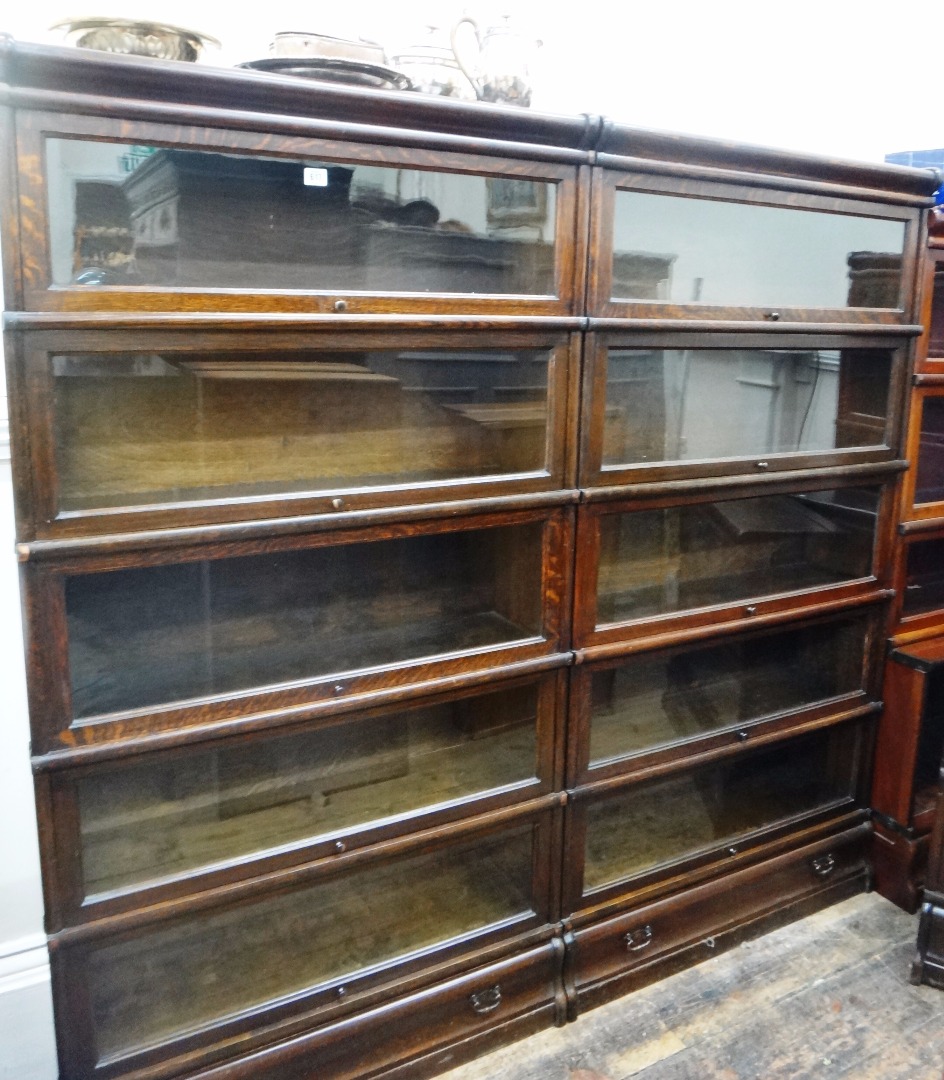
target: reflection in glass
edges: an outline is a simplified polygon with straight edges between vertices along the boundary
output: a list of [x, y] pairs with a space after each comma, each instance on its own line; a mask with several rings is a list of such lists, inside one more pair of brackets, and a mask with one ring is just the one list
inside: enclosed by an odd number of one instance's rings
[[937, 262], [935, 266], [932, 289], [932, 303], [928, 331], [929, 335], [928, 348], [929, 355], [936, 358], [944, 357], [944, 262]]
[[555, 187], [552, 182], [352, 163], [292, 159], [51, 138], [46, 143], [53, 284], [173, 287], [554, 295]]
[[600, 516], [601, 546], [597, 590], [597, 623], [610, 623], [839, 583], [870, 574], [878, 501], [877, 490], [858, 489], [766, 496], [637, 512], [608, 513]]
[[541, 523], [293, 551], [70, 576], [65, 584], [74, 716], [82, 717], [262, 687], [469, 650], [481, 650], [539, 636], [542, 631], [541, 574]]
[[616, 194], [612, 297], [616, 299], [718, 305], [817, 308], [898, 308], [905, 229], [904, 222], [791, 208], [620, 190]]
[[588, 810], [584, 887], [587, 891], [722, 844], [728, 843], [797, 815], [816, 811], [848, 799], [853, 794], [853, 756], [841, 733], [827, 732], [636, 786], [622, 794], [594, 802]]
[[63, 510], [403, 484], [447, 482], [459, 479], [537, 472], [546, 466], [549, 351], [471, 350], [342, 353], [319, 351], [105, 355], [61, 355], [53, 357], [55, 446], [60, 506]]
[[117, 943], [96, 947], [88, 962], [88, 980], [99, 1060], [191, 1032], [211, 1022], [335, 980], [509, 920], [525, 918], [532, 910], [532, 830], [521, 829], [488, 839], [357, 870], [332, 880], [295, 888], [216, 913], [190, 915]]
[[83, 877], [87, 894], [152, 882], [227, 860], [377, 821], [529, 780], [535, 776], [537, 691], [534, 685], [463, 698], [444, 704], [335, 725], [314, 731], [160, 757], [101, 770], [78, 781]]
[[913, 542], [906, 546], [906, 583], [903, 596], [903, 615], [916, 615], [944, 608], [944, 540], [934, 539]]
[[620, 666], [597, 671], [593, 676], [590, 745], [590, 765], [694, 738], [737, 725], [802, 708], [862, 690], [868, 619], [857, 618], [733, 639], [705, 646], [687, 647], [633, 657]]
[[926, 395], [922, 397], [920, 439], [917, 456], [915, 490], [914, 500], [915, 504], [938, 502], [944, 500], [944, 397]]
[[890, 351], [869, 349], [818, 350], [756, 349], [610, 349], [608, 353], [603, 465], [707, 460], [780, 453], [825, 452], [842, 447], [884, 446], [891, 362]]

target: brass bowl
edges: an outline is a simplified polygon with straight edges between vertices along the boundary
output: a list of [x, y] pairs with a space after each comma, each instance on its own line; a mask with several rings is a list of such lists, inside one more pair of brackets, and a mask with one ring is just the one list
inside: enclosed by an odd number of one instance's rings
[[219, 46], [220, 42], [209, 35], [161, 23], [105, 17], [72, 18], [55, 24], [49, 28], [65, 30], [67, 39], [79, 47], [123, 54], [192, 62], [197, 60], [205, 45]]

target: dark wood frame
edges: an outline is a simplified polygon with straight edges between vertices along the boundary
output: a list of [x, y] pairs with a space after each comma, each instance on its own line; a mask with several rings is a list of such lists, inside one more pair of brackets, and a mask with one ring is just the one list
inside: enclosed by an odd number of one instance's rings
[[893, 557], [893, 585], [896, 595], [892, 607], [892, 631], [889, 641], [890, 645], [896, 646], [937, 635], [944, 624], [944, 603], [940, 608], [910, 614], [905, 611], [904, 598], [907, 585], [907, 566], [909, 552], [914, 545], [926, 542], [944, 542], [944, 520], [929, 519], [917, 523], [912, 527], [900, 526], [900, 536], [896, 542]]
[[[206, 126], [190, 126], [140, 119], [117, 123], [105, 117], [86, 117], [30, 111], [17, 116], [18, 153], [22, 166], [19, 184], [23, 303], [33, 311], [148, 311], [289, 312], [412, 313], [456, 311], [468, 314], [572, 315], [583, 290], [574, 276], [574, 251], [578, 217], [577, 166], [444, 151], [352, 142]], [[264, 155], [268, 157], [384, 164], [552, 182], [557, 185], [555, 240], [555, 296], [482, 295], [397, 293], [338, 290], [261, 290], [220, 288], [128, 286], [51, 286], [50, 278], [49, 228], [43, 175], [44, 141], [48, 137], [73, 138]]]
[[307, 723], [269, 724], [262, 731], [230, 733], [208, 740], [201, 733], [181, 732], [174, 747], [142, 753], [147, 746], [103, 746], [93, 761], [66, 759], [53, 768], [38, 762], [36, 792], [46, 851], [55, 853], [45, 865], [47, 927], [51, 932], [248, 879], [302, 864], [331, 863], [340, 855], [407, 836], [542, 799], [561, 789], [565, 679], [564, 670], [538, 671], [532, 675], [482, 680], [454, 691], [402, 702], [396, 711], [406, 713], [448, 702], [534, 685], [537, 695], [535, 726], [536, 761], [533, 778], [373, 820], [221, 859], [160, 878], [86, 897], [83, 886], [81, 824], [76, 784], [139, 762], [157, 763], [185, 759], [191, 752], [253, 746], [277, 738], [346, 725], [390, 714], [390, 706], [316, 716]]
[[[622, 498], [614, 497], [613, 491], [600, 492], [600, 499], [579, 506], [577, 524], [577, 545], [582, 554], [576, 570], [575, 587], [574, 647], [578, 650], [578, 658], [593, 658], [625, 652], [630, 641], [638, 648], [655, 647], [689, 639], [697, 633], [748, 628], [792, 611], [795, 615], [826, 609], [826, 605], [885, 598], [891, 594], [881, 592], [888, 553], [888, 525], [893, 508], [893, 491], [874, 473], [865, 481], [859, 473], [824, 471], [820, 473], [811, 472], [787, 485], [775, 476], [768, 483], [753, 480], [719, 485], [690, 482], [628, 489]], [[871, 574], [852, 581], [765, 596], [746, 597], [738, 601], [599, 625], [596, 620], [598, 567], [600, 542], [600, 519], [607, 514], [619, 514], [697, 505], [743, 498], [771, 496], [854, 486], [881, 487], [879, 509], [876, 521]]]
[[[657, 746], [636, 750], [594, 763], [590, 763], [590, 741], [592, 718], [592, 683], [596, 673], [619, 669], [635, 656], [644, 657], [653, 654], [634, 649], [623, 657], [611, 656], [578, 664], [570, 673], [570, 736], [567, 747], [567, 787], [575, 788], [623, 776], [647, 775], [654, 769], [684, 763], [691, 765], [710, 759], [718, 751], [738, 746], [761, 746], [790, 734], [798, 735], [850, 718], [877, 714], [881, 707], [876, 678], [876, 659], [883, 644], [884, 609], [873, 604], [841, 609], [839, 613], [796, 621], [792, 616], [786, 621], [769, 623], [758, 629], [726, 632], [695, 640], [692, 646], [680, 646], [695, 651], [729, 640], [750, 640], [787, 631], [829, 626], [859, 618], [864, 629], [861, 662], [861, 684], [858, 690], [827, 699], [817, 700], [786, 710], [762, 715], [698, 734], [665, 741]], [[651, 650], [656, 654], [679, 650], [675, 648]]]
[[[804, 334], [708, 333], [650, 333], [600, 322], [601, 330], [588, 336], [585, 348], [579, 482], [582, 487], [603, 487], [694, 478], [771, 475], [784, 471], [886, 462], [900, 456], [901, 418], [910, 352], [907, 339], [899, 336], [824, 336]], [[892, 354], [886, 424], [882, 445], [842, 448], [822, 452], [776, 453], [753, 455], [686, 461], [659, 461], [606, 465], [602, 463], [607, 385], [607, 357], [609, 348], [726, 350], [745, 349], [784, 350], [857, 348], [887, 351]]]
[[[668, 776], [684, 774], [692, 765], [688, 762], [665, 762], [627, 776], [612, 777], [570, 791], [570, 812], [565, 825], [565, 842], [569, 858], [565, 862], [563, 904], [565, 916], [592, 912], [596, 917], [617, 906], [635, 906], [654, 897], [726, 872], [731, 863], [737, 868], [783, 850], [796, 842], [798, 832], [810, 837], [819, 831], [867, 819], [867, 766], [874, 710], [866, 709], [840, 713], [812, 730], [827, 731], [849, 741], [851, 748], [842, 756], [851, 764], [851, 794], [827, 807], [811, 810], [748, 832], [733, 841], [722, 840], [591, 889], [584, 888], [584, 865], [588, 808], [591, 804], [623, 793], [636, 786]], [[699, 767], [738, 758], [778, 745], [791, 746], [797, 733], [790, 732], [748, 744], [722, 746], [697, 757]]]
[[[437, 981], [444, 972], [462, 970], [548, 938], [559, 907], [555, 870], [558, 861], [560, 813], [553, 797], [491, 814], [485, 824], [477, 819], [375, 846], [367, 851], [339, 855], [335, 861], [291, 868], [213, 891], [65, 931], [50, 939], [54, 996], [61, 1021], [60, 1062], [68, 1078], [121, 1076], [147, 1069], [150, 1076], [163, 1077], [257, 1047], [348, 1014], [377, 1000]], [[96, 1061], [87, 966], [92, 951], [136, 937], [175, 920], [242, 906], [339, 876], [357, 867], [382, 865], [413, 854], [430, 853], [453, 843], [472, 843], [524, 828], [532, 833], [532, 912], [525, 914], [361, 970], [203, 1024], [199, 1030], [170, 1037], [102, 1064]]]
[[745, 862], [720, 878], [708, 879], [681, 893], [663, 900], [646, 900], [633, 913], [615, 911], [601, 919], [599, 910], [576, 914], [570, 922], [575, 929], [568, 937], [570, 974], [576, 999], [572, 1012], [593, 1007], [723, 951], [822, 906], [857, 894], [870, 877], [867, 849], [869, 825], [844, 822], [837, 831], [806, 830], [801, 847], [783, 852], [772, 848], [764, 862]]
[[[397, 700], [407, 692], [431, 691], [443, 680], [543, 658], [553, 667], [567, 644], [569, 577], [572, 554], [572, 511], [553, 507], [427, 521], [424, 527], [400, 523], [359, 530], [343, 529], [335, 533], [280, 534], [271, 530], [256, 540], [214, 540], [198, 545], [185, 536], [183, 546], [166, 551], [149, 544], [147, 534], [124, 545], [119, 540], [88, 550], [27, 561], [22, 568], [22, 587], [27, 600], [25, 624], [30, 656], [28, 691], [33, 729], [33, 752], [37, 754], [192, 727], [206, 730], [226, 722], [274, 715], [310, 717], [320, 710], [335, 712], [342, 703], [357, 707]], [[109, 714], [76, 722], [72, 719], [64, 581], [69, 574], [94, 574], [122, 568], [137, 568], [375, 541], [420, 535], [433, 535], [530, 524], [542, 524], [542, 635], [495, 647], [417, 659], [403, 663], [320, 676], [286, 685], [254, 688], [219, 696]]]
[[906, 226], [903, 241], [900, 301], [911, 297], [914, 289], [914, 261], [921, 234], [922, 215], [914, 200], [896, 205], [876, 202], [853, 190], [837, 194], [835, 189], [811, 183], [793, 185], [782, 180], [764, 188], [762, 180], [731, 182], [719, 172], [689, 170], [689, 175], [666, 167], [663, 176], [650, 166], [640, 169], [640, 163], [600, 157], [601, 167], [594, 179], [593, 202], [595, 209], [592, 231], [588, 294], [591, 315], [604, 318], [630, 318], [636, 320], [671, 320], [684, 319], [758, 324], [783, 323], [831, 324], [835, 329], [849, 328], [849, 324], [894, 326], [909, 323], [913, 316], [910, 302], [891, 308], [770, 308], [648, 301], [620, 301], [611, 297], [615, 196], [617, 189], [626, 188], [641, 192], [818, 211], [862, 217], [876, 217], [900, 221]]
[[923, 522], [944, 517], [944, 499], [916, 503], [916, 486], [920, 452], [924, 403], [929, 398], [944, 399], [944, 375], [915, 375], [915, 388], [912, 392], [905, 454], [912, 466], [902, 480], [901, 517], [907, 521]]
[[941, 306], [944, 301], [944, 249], [933, 246], [933, 242], [929, 241], [929, 248], [925, 251], [920, 270], [920, 319], [923, 328], [918, 347], [918, 361], [915, 368], [918, 373], [944, 375], [944, 311]]
[[[8, 364], [10, 392], [22, 405], [14, 425], [14, 459], [20, 519], [19, 540], [67, 538], [146, 529], [170, 529], [182, 526], [319, 514], [335, 517], [348, 512], [449, 502], [473, 505], [472, 501], [571, 490], [574, 485], [576, 410], [569, 405], [577, 398], [581, 343], [576, 335], [559, 332], [481, 332], [471, 344], [467, 332], [394, 329], [383, 333], [347, 326], [329, 332], [326, 327], [254, 329], [200, 322], [190, 329], [150, 328], [146, 330], [85, 328], [27, 331], [11, 334]], [[145, 351], [184, 355], [189, 352], [224, 350], [227, 356], [247, 352], [311, 349], [337, 353], [372, 350], [470, 350], [474, 348], [547, 350], [549, 354], [545, 467], [530, 472], [463, 478], [453, 481], [391, 484], [293, 492], [282, 495], [238, 496], [120, 505], [110, 508], [62, 511], [58, 507], [54, 431], [54, 391], [49, 359], [53, 353], [81, 352], [100, 356]]]
[[[789, 741], [808, 731], [848, 732], [858, 797], [867, 777], [877, 688], [878, 621], [889, 592], [893, 495], [899, 490], [895, 416], [886, 447], [775, 460], [765, 477], [750, 460], [601, 474], [598, 448], [586, 427], [602, 365], [590, 356], [581, 375], [583, 341], [688, 340], [797, 344], [808, 341], [897, 348], [895, 392], [901, 395], [918, 309], [910, 300], [925, 208], [939, 180], [928, 170], [860, 164], [633, 129], [595, 115], [567, 118], [476, 103], [324, 85], [289, 77], [15, 43], [0, 36], [0, 130], [10, 151], [0, 167], [11, 413], [37, 795], [61, 1067], [64, 1080], [167, 1080], [184, 1075], [212, 1080], [348, 1080], [357, 1075], [396, 1080], [435, 1073], [474, 1053], [574, 1016], [581, 1007], [711, 954], [714, 948], [866, 888], [866, 810], [855, 799], [760, 830], [731, 851], [713, 849], [583, 896], [581, 823], [592, 800], [657, 776]], [[50, 400], [37, 350], [45, 343], [190, 341], [324, 341], [341, 350], [358, 342], [549, 342], [562, 350], [554, 401], [554, 454], [547, 473], [432, 488], [318, 493], [56, 518], [50, 451]], [[288, 157], [307, 156], [552, 182], [557, 186], [556, 296], [372, 293], [142, 287], [48, 288], [43, 132], [66, 137], [148, 142]], [[543, 633], [520, 643], [129, 713], [70, 726], [63, 581], [66, 575], [543, 521]], [[74, 778], [224, 740], [236, 744], [535, 680], [543, 687], [540, 780], [342, 833], [343, 852], [323, 837], [287, 852], [274, 850], [83, 906], [78, 883]], [[91, 950], [184, 915], [248, 903], [254, 898], [471, 837], [494, 837], [519, 826], [540, 835], [533, 880], [540, 911], [365, 973], [344, 996], [320, 990], [97, 1069], [86, 963]], [[648, 190], [903, 221], [907, 227], [900, 308], [782, 310], [610, 302], [614, 188], [629, 183]], [[872, 574], [849, 583], [617, 625], [600, 632], [591, 624], [595, 582], [593, 533], [603, 513], [848, 485], [883, 487]], [[591, 771], [585, 766], [586, 692], [591, 672], [637, 652], [816, 623], [843, 615], [873, 622], [862, 691], [700, 739], [649, 750]], [[681, 928], [677, 944], [626, 970], [585, 969], [586, 948], [619, 927], [618, 949], [654, 908]]]

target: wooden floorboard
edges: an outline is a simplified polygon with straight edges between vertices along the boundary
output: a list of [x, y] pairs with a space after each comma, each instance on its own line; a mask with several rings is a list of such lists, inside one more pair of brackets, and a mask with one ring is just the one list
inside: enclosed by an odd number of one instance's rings
[[918, 921], [873, 893], [851, 899], [582, 1016], [575, 1024], [541, 1033], [446, 1074], [446, 1080], [730, 1080], [944, 1080], [944, 992], [908, 984]]

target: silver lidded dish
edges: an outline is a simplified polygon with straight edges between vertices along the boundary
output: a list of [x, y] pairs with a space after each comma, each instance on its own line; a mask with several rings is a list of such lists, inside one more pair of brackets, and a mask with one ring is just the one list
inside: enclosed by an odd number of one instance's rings
[[79, 47], [122, 54], [191, 62], [196, 61], [206, 45], [220, 46], [220, 42], [210, 35], [162, 23], [100, 16], [66, 19], [53, 25], [50, 29], [65, 31], [67, 40]]

